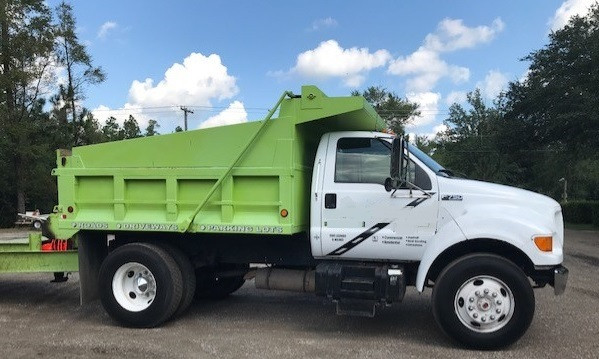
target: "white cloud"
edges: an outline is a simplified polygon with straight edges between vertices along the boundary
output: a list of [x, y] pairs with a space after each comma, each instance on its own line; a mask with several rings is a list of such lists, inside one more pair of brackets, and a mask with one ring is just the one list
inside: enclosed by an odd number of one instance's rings
[[229, 106], [229, 107], [218, 114], [209, 118], [205, 121], [200, 124], [198, 128], [205, 128], [228, 125], [247, 122], [247, 112], [244, 107], [243, 103], [239, 101], [233, 101]]
[[165, 106], [181, 104], [191, 104], [203, 106], [210, 106], [211, 99], [217, 99], [221, 100], [230, 98], [238, 93], [235, 77], [229, 75], [226, 68], [221, 62], [220, 56], [213, 54], [205, 56], [200, 53], [191, 53], [181, 64], [175, 63], [166, 71], [162, 80], [154, 86], [154, 79], [147, 78], [142, 82], [134, 80], [129, 91], [129, 100], [133, 104], [145, 107], [154, 106]]
[[326, 28], [336, 27], [338, 25], [338, 21], [331, 17], [326, 17], [328, 18], [318, 19], [313, 22], [311, 26], [308, 30], [311, 31], [317, 31]]
[[406, 95], [408, 101], [420, 104], [418, 109], [421, 113], [421, 115], [413, 119], [415, 120], [407, 126], [408, 128], [412, 128], [429, 124], [435, 121], [438, 111], [438, 107], [441, 97], [440, 93], [430, 92], [423, 92], [419, 93], [410, 93]]
[[441, 133], [447, 131], [448, 128], [449, 127], [444, 124], [440, 124], [433, 127], [433, 134], [437, 135], [435, 134]]
[[100, 27], [97, 34], [97, 37], [101, 39], [105, 39], [109, 32], [114, 29], [118, 27], [117, 23], [112, 21], [108, 21], [103, 24]]
[[104, 105], [101, 105], [92, 110], [92, 112], [96, 118], [102, 119], [104, 117], [109, 117], [112, 115], [106, 115], [111, 111], [112, 111], [109, 107]]
[[577, 15], [583, 16], [587, 14], [589, 9], [597, 0], [565, 0], [562, 4], [556, 11], [553, 17], [548, 22], [551, 31], [555, 31], [559, 30], [565, 26], [568, 22], [572, 16]]
[[445, 102], [447, 105], [451, 105], [455, 103], [463, 103], [466, 101], [467, 97], [467, 93], [464, 91], [451, 91], [446, 97]]
[[502, 91], [506, 90], [508, 83], [508, 77], [504, 74], [496, 70], [492, 70], [488, 72], [483, 81], [477, 83], [476, 87], [480, 89], [482, 94], [488, 98], [493, 99], [497, 97]]
[[[236, 78], [228, 74], [228, 68], [223, 65], [219, 56], [215, 54], [205, 56], [200, 53], [192, 53], [180, 63], [176, 63], [166, 70], [163, 79], [157, 83], [149, 77], [143, 81], [134, 80], [130, 86], [128, 102], [120, 109], [110, 109], [105, 106], [100, 106], [95, 110], [94, 114], [99, 120], [104, 121], [111, 115], [115, 117], [121, 122], [130, 114], [134, 115], [142, 127], [151, 118], [156, 120], [167, 119], [182, 119], [182, 113], [178, 105], [201, 106], [210, 107], [215, 99], [219, 101], [229, 99], [236, 95], [239, 90], [236, 84]], [[163, 128], [168, 128], [169, 124], [160, 123]]]
[[342, 48], [335, 39], [321, 42], [317, 48], [300, 53], [297, 57], [296, 65], [290, 71], [290, 73], [296, 73], [306, 77], [317, 78], [329, 78], [334, 77], [341, 78], [346, 86], [351, 87], [356, 87], [362, 84], [368, 71], [380, 67], [385, 66], [391, 57], [390, 53], [386, 50], [382, 49], [371, 53], [368, 48], [360, 48], [354, 47], [346, 49]]
[[466, 48], [472, 48], [481, 43], [487, 43], [494, 39], [495, 36], [504, 29], [505, 25], [500, 18], [496, 18], [490, 26], [466, 27], [461, 19], [451, 19], [447, 18], [440, 22], [435, 33], [428, 34], [424, 41], [424, 47], [439, 52], [448, 52]]
[[425, 48], [421, 46], [417, 51], [406, 57], [401, 57], [391, 62], [388, 69], [388, 72], [395, 75], [413, 75], [406, 82], [407, 91], [418, 92], [426, 92], [432, 90], [440, 79], [447, 76], [451, 78], [455, 84], [469, 81], [470, 72], [468, 68], [448, 64], [439, 58], [439, 53]]
[[453, 83], [458, 84], [468, 81], [470, 77], [470, 69], [463, 67], [449, 64], [441, 59], [440, 55], [445, 52], [450, 52], [473, 47], [479, 44], [490, 42], [504, 27], [504, 23], [498, 18], [489, 26], [466, 27], [461, 20], [451, 19], [445, 19], [440, 22], [435, 32], [427, 35], [422, 44], [416, 51], [409, 55], [400, 57], [390, 62], [388, 69], [388, 73], [396, 75], [409, 77], [406, 81], [406, 90], [414, 92], [430, 92], [441, 78], [447, 77], [451, 79]]
[[448, 127], [445, 125], [441, 123], [433, 127], [431, 132], [422, 133], [416, 134], [415, 135], [425, 136], [428, 140], [434, 140], [440, 133], [444, 133], [447, 129]]

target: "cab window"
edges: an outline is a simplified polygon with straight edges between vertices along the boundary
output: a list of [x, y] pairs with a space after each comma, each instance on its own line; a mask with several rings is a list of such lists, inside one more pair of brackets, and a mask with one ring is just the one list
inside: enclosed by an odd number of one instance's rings
[[[335, 172], [335, 183], [371, 183], [384, 185], [385, 180], [389, 177], [391, 147], [389, 143], [375, 138], [342, 138], [337, 141]], [[418, 165], [414, 161], [410, 160], [408, 167], [408, 181], [425, 190], [432, 189], [431, 180], [424, 170]]]
[[391, 145], [374, 138], [340, 138], [337, 143], [335, 174], [335, 182], [340, 183], [365, 183], [384, 184], [386, 178], [389, 177]]

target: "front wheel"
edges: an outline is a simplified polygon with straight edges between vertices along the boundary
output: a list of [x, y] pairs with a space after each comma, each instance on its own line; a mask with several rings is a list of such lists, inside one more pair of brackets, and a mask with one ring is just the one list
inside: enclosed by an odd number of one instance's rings
[[475, 254], [462, 257], [449, 264], [441, 273], [435, 282], [432, 297], [433, 314], [438, 324], [445, 333], [457, 341], [469, 347], [481, 349], [493, 349], [503, 347], [514, 343], [525, 333], [531, 322], [534, 314], [535, 302], [533, 290], [526, 276], [521, 269], [512, 262], [502, 257], [490, 254]]

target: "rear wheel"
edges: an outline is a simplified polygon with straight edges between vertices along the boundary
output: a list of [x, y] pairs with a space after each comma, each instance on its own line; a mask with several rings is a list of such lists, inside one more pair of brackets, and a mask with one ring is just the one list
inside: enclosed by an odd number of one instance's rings
[[173, 316], [176, 317], [184, 313], [190, 306], [193, 300], [196, 287], [196, 277], [195, 270], [190, 260], [179, 248], [164, 242], [160, 244], [174, 259], [181, 272], [182, 278], [182, 293], [181, 300]]
[[181, 272], [172, 256], [165, 250], [155, 245], [143, 243], [131, 243], [118, 248], [111, 252], [102, 263], [99, 276], [101, 299], [103, 306], [109, 315], [124, 326], [137, 327], [154, 327], [169, 319], [176, 311], [180, 303], [182, 295], [182, 279]]
[[534, 293], [526, 276], [520, 268], [510, 261], [498, 256], [489, 254], [475, 254], [463, 257], [449, 264], [441, 273], [435, 282], [432, 297], [433, 314], [438, 324], [445, 333], [457, 341], [469, 347], [483, 349], [492, 349], [507, 346], [518, 340], [526, 331], [532, 320], [535, 307]]
[[224, 264], [214, 268], [197, 268], [196, 273], [197, 282], [195, 298], [200, 299], [220, 300], [225, 298], [242, 287], [245, 282], [244, 276], [250, 266], [246, 264]]

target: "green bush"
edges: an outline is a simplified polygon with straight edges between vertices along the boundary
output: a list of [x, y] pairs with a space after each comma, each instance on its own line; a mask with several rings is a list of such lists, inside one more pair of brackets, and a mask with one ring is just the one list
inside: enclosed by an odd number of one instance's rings
[[599, 227], [599, 201], [591, 201], [577, 200], [575, 201], [571, 201], [561, 204], [563, 212], [564, 221], [568, 223], [579, 224], [593, 224]]

